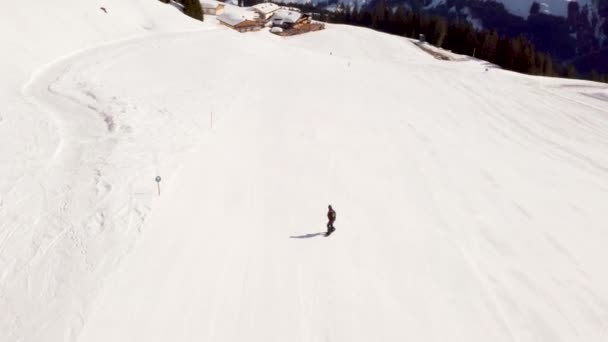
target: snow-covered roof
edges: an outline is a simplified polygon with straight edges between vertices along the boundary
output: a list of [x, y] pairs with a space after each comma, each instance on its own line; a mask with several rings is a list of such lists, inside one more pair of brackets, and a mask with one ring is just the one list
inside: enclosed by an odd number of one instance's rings
[[252, 12], [247, 12], [243, 11], [243, 12], [236, 13], [232, 12], [228, 13], [224, 13], [216, 18], [222, 22], [231, 26], [234, 26], [239, 24], [246, 20], [254, 21], [256, 19], [255, 14], [254, 16]]
[[220, 6], [224, 6], [224, 4], [214, 0], [202, 0], [200, 1], [202, 8], [209, 9], [214, 9]]
[[274, 14], [272, 18], [274, 22], [278, 22], [295, 23], [301, 18], [302, 14], [302, 13], [285, 9], [278, 9]]
[[268, 14], [278, 10], [279, 6], [273, 3], [262, 3], [252, 6], [252, 8], [263, 14]]
[[301, 10], [297, 8], [293, 7], [282, 6], [279, 8], [284, 9], [297, 12], [301, 12]]

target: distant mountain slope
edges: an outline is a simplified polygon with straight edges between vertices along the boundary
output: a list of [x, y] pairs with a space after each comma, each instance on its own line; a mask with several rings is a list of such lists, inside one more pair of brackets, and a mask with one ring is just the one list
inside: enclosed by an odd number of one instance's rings
[[[510, 13], [523, 17], [527, 17], [534, 0], [494, 0], [503, 4]], [[541, 5], [542, 12], [549, 14], [567, 17], [567, 9], [569, 1], [565, 0], [536, 0]], [[278, 2], [310, 3], [322, 6], [330, 6], [335, 7], [336, 4], [352, 5], [356, 4], [361, 7], [373, 2], [373, 0], [284, 0]], [[392, 2], [396, 4], [401, 3], [416, 7], [419, 6], [428, 8], [432, 8], [446, 3], [447, 0], [398, 0]], [[602, 0], [578, 0], [580, 6], [588, 5], [592, 5], [596, 2]]]
[[[608, 73], [608, 63], [603, 63], [599, 55], [608, 44], [608, 0], [582, 0], [578, 2], [555, 0], [544, 1], [538, 0], [536, 9], [532, 8], [533, 0], [497, 1], [475, 0], [387, 0], [388, 5], [393, 9], [403, 6], [415, 11], [423, 11], [454, 19], [459, 18], [469, 21], [478, 29], [496, 30], [499, 34], [510, 37], [525, 36], [535, 44], [539, 51], [550, 54], [556, 61], [575, 64], [581, 73], [587, 74], [593, 70]], [[379, 0], [360, 1], [332, 0], [325, 1], [313, 0], [312, 3], [324, 8], [334, 11], [350, 4], [356, 4], [361, 8], [373, 8]], [[587, 62], [578, 62], [583, 59]]]
[[[539, 7], [534, 11], [524, 16], [514, 15], [504, 4], [491, 1], [465, 0], [445, 0], [447, 1], [425, 10], [448, 16], [459, 16], [468, 20], [475, 19], [476, 24], [486, 29], [496, 30], [501, 34], [513, 37], [520, 35], [527, 36], [536, 46], [539, 50], [550, 54], [559, 61], [568, 63], [583, 57], [596, 54], [607, 46], [608, 27], [606, 1], [582, 5], [575, 2], [568, 3], [565, 16], [551, 14]], [[593, 68], [604, 73], [608, 71], [608, 64], [595, 59], [587, 59], [590, 63], [578, 64], [580, 72], [589, 73]]]
[[[540, 4], [540, 9], [542, 13], [565, 17], [568, 15], [568, 5], [569, 1], [565, 0], [496, 0], [497, 2], [502, 3], [509, 12], [513, 14], [524, 18], [528, 16], [532, 5], [535, 1]], [[585, 5], [592, 5], [594, 0], [577, 0], [581, 7]]]

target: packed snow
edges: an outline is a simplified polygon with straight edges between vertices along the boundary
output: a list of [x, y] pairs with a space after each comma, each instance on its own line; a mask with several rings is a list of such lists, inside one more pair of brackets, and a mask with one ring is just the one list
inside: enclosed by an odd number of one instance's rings
[[[0, 95], [0, 341], [468, 341], [600, 342], [608, 340], [608, 217], [608, 86], [599, 83], [527, 76], [489, 67], [485, 62], [463, 57], [441, 62], [417, 47], [411, 40], [356, 27], [329, 25], [322, 31], [286, 38], [267, 32], [239, 33], [219, 24], [211, 15], [202, 24], [155, 0], [107, 0], [102, 3], [58, 0], [52, 2], [6, 3], [0, 16], [0, 71], [3, 76]], [[337, 210], [336, 233], [324, 238], [327, 204]], [[243, 11], [227, 5], [227, 14]], [[159, 196], [155, 176], [162, 176]]]

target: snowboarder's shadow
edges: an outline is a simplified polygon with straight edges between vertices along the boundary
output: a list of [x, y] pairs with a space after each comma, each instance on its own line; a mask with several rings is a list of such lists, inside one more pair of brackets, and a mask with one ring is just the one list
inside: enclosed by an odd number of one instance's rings
[[317, 233], [311, 233], [303, 235], [295, 236], [290, 236], [290, 238], [295, 239], [303, 239], [312, 238], [318, 236], [322, 236], [326, 233], [324, 232], [319, 232]]

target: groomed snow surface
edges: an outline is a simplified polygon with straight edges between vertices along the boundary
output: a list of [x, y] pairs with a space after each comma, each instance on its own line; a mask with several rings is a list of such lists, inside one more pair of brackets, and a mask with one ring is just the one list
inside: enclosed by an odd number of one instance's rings
[[[475, 60], [438, 61], [408, 40], [354, 27], [328, 25], [324, 31], [286, 38], [264, 31], [242, 34], [219, 25], [212, 15], [202, 24], [155, 0], [5, 2], [0, 21], [0, 87], [0, 341], [319, 341], [608, 342], [608, 88], [599, 83], [525, 76], [493, 68]], [[322, 236], [328, 203], [337, 210], [336, 233], [328, 238]], [[160, 197], [153, 179], [162, 176]]]

